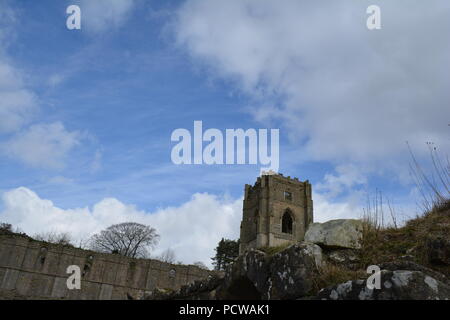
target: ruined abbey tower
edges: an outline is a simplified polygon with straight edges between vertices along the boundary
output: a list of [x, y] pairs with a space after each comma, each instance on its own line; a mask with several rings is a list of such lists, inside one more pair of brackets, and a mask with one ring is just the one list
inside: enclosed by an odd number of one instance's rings
[[249, 185], [245, 185], [245, 197], [243, 203], [243, 216], [241, 224], [240, 237], [240, 254], [249, 248], [273, 247], [289, 243], [294, 243], [303, 240], [308, 225], [313, 222], [313, 203], [311, 193], [311, 185], [307, 179], [304, 183], [296, 178], [285, 177], [281, 174], [261, 175], [253, 186]]

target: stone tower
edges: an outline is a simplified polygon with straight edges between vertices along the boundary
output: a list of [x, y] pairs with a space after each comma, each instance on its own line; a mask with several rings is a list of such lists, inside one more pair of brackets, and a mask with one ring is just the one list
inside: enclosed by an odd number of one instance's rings
[[313, 203], [311, 193], [311, 185], [307, 179], [304, 183], [296, 178], [285, 177], [281, 174], [263, 175], [256, 180], [256, 182], [253, 186], [249, 185], [245, 185], [245, 197], [243, 203], [243, 218], [241, 223], [240, 238], [240, 254], [249, 248], [273, 247], [289, 243], [294, 243], [303, 240], [308, 225], [313, 222]]

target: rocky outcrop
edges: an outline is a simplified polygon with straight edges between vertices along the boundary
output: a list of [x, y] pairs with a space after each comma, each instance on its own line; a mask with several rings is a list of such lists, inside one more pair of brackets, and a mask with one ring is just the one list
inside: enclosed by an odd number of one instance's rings
[[216, 289], [222, 284], [224, 279], [223, 274], [218, 273], [210, 276], [203, 280], [197, 280], [187, 285], [182, 287], [178, 291], [166, 290], [157, 288], [145, 296], [144, 299], [149, 300], [212, 300], [216, 298]]
[[318, 276], [319, 269], [323, 262], [322, 251], [320, 247], [311, 243], [299, 243], [288, 247], [284, 250], [273, 255], [254, 249], [247, 251], [236, 260], [226, 271], [224, 277], [211, 277], [203, 281], [197, 281], [190, 285], [182, 287], [179, 291], [169, 292], [155, 289], [146, 299], [215, 299], [238, 300], [247, 299], [251, 300], [270, 299], [295, 299], [311, 294], [314, 279]]
[[330, 300], [445, 300], [450, 298], [450, 286], [443, 282], [421, 271], [401, 270], [392, 271], [388, 270], [380, 270], [381, 279], [380, 284], [380, 288], [372, 288], [367, 286], [367, 280], [351, 280], [344, 283], [321, 290], [315, 299]]
[[252, 249], [247, 251], [236, 260], [226, 271], [223, 285], [217, 291], [217, 297], [220, 299], [238, 299], [242, 297], [248, 299], [260, 299], [269, 289], [269, 273], [270, 267], [268, 262], [269, 258], [264, 252]]
[[419, 271], [440, 281], [444, 283], [450, 287], [450, 279], [445, 275], [439, 272], [429, 268], [410, 261], [405, 261], [399, 260], [397, 261], [387, 262], [379, 264], [380, 269], [393, 271], [400, 270]]
[[357, 270], [360, 266], [360, 253], [355, 249], [332, 249], [324, 251], [324, 255], [327, 261], [344, 267], [350, 270]]
[[[418, 249], [418, 245], [409, 250], [405, 250], [406, 255], [399, 254], [388, 259], [375, 257], [373, 261], [379, 268], [380, 287], [373, 288], [370, 274], [365, 273], [361, 244], [363, 224], [358, 220], [333, 220], [325, 223], [315, 223], [310, 226], [305, 237], [307, 241], [292, 245], [274, 254], [270, 254], [260, 250], [251, 249], [243, 253], [226, 271], [223, 277], [211, 277], [203, 281], [197, 281], [174, 292], [155, 290], [148, 299], [220, 299], [231, 300], [250, 299], [254, 300], [301, 299], [350, 300], [417, 300], [450, 299], [450, 280], [446, 275], [429, 268], [437, 264], [445, 269], [449, 262], [448, 240], [440, 234], [428, 234], [426, 240], [426, 258], [424, 263], [431, 262], [428, 267], [415, 263], [417, 256], [413, 251]], [[338, 281], [342, 283], [326, 287]], [[317, 293], [319, 286], [325, 287]]]
[[318, 274], [319, 269], [323, 264], [322, 250], [319, 246], [309, 243], [301, 243], [301, 244], [290, 246], [285, 250], [273, 256], [270, 265], [270, 276], [269, 281], [270, 287], [264, 298], [271, 299], [293, 299], [304, 296], [309, 294], [313, 288], [313, 280]]
[[[227, 270], [224, 275], [214, 275], [202, 281], [197, 281], [176, 291], [155, 290], [145, 299], [178, 299], [193, 300], [198, 299], [243, 300], [313, 299], [326, 300], [415, 300], [450, 299], [450, 281], [445, 275], [436, 271], [410, 261], [401, 260], [379, 264], [380, 288], [371, 288], [372, 281], [367, 285], [367, 279], [354, 279], [322, 289], [317, 294], [315, 283], [328, 264], [323, 261], [326, 257], [320, 247], [314, 244], [304, 242], [290, 246], [276, 254], [270, 255], [262, 251], [251, 249], [240, 256]], [[340, 250], [339, 254], [351, 256], [352, 251]]]
[[360, 249], [362, 236], [363, 224], [361, 220], [349, 219], [339, 219], [335, 220], [331, 220], [324, 223], [314, 223], [309, 226], [305, 236], [305, 241], [317, 244], [323, 247], [330, 248], [341, 248]]
[[249, 250], [237, 259], [237, 261], [227, 270], [224, 283], [218, 291], [218, 299], [294, 299], [306, 295], [312, 290], [314, 277], [318, 274], [318, 269], [322, 264], [322, 251], [320, 247], [311, 243], [300, 243], [290, 246], [282, 251], [270, 256], [261, 251], [255, 250]]

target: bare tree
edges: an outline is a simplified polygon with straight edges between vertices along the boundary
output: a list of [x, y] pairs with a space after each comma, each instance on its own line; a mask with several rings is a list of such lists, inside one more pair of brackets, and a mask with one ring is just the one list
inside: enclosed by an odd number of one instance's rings
[[73, 245], [72, 240], [70, 234], [66, 232], [62, 232], [50, 231], [51, 232], [46, 232], [38, 233], [33, 236], [34, 239], [39, 241], [43, 241], [56, 244], [67, 245]]
[[169, 248], [164, 251], [163, 252], [157, 259], [163, 262], [170, 263], [175, 263], [176, 256], [174, 251], [173, 250]]
[[116, 224], [111, 226], [97, 234], [93, 235], [90, 240], [90, 248], [98, 252], [115, 253], [134, 258], [145, 258], [149, 256], [149, 252], [157, 243], [159, 239], [159, 236], [154, 228], [142, 224], [131, 222], [126, 222], [124, 223]]
[[0, 223], [0, 233], [15, 233], [19, 234], [26, 235], [19, 227], [15, 227], [8, 223]]
[[88, 239], [82, 238], [84, 239], [79, 239], [77, 242], [77, 248], [84, 249], [89, 249], [90, 247], [90, 241], [89, 237]]
[[12, 225], [7, 223], [0, 223], [0, 230], [6, 232], [11, 233], [13, 232], [12, 227]]
[[209, 269], [203, 262], [199, 261], [195, 262], [192, 264], [200, 268], [205, 270], [209, 270]]

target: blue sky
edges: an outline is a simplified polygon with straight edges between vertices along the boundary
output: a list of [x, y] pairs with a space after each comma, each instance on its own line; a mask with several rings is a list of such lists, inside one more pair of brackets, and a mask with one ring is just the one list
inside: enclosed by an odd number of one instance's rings
[[[282, 4], [272, 1], [196, 1], [83, 0], [3, 1], [0, 7], [0, 101], [0, 192], [2, 196], [0, 220], [8, 220], [31, 234], [49, 228], [73, 232], [78, 237], [85, 237], [103, 227], [132, 217], [157, 224], [162, 236], [159, 250], [173, 247], [182, 261], [207, 260], [220, 237], [237, 237], [244, 184], [254, 182], [259, 173], [260, 165], [174, 165], [171, 161], [171, 132], [179, 127], [193, 131], [193, 120], [202, 120], [205, 128], [224, 130], [228, 128], [275, 128], [280, 130], [280, 173], [312, 181], [315, 192], [315, 214], [318, 220], [358, 216], [368, 193], [378, 189], [413, 216], [417, 197], [408, 170], [408, 156], [405, 141], [409, 141], [420, 159], [426, 160], [425, 142], [432, 140], [443, 154], [448, 153], [449, 85], [450, 46], [448, 41], [450, 23], [447, 19], [450, 7], [446, 1], [436, 1], [426, 6], [419, 1], [376, 1], [382, 9], [382, 30], [368, 31], [366, 10], [371, 1], [313, 4], [307, 1], [287, 1]], [[67, 30], [65, 9], [71, 4], [79, 5], [82, 13], [81, 30]], [[182, 237], [175, 235], [197, 223], [207, 229], [198, 229], [186, 243], [199, 246], [191, 256], [186, 255]], [[42, 218], [35, 213], [48, 214], [38, 208], [47, 208], [56, 215], [67, 215], [67, 219]], [[84, 214], [94, 217], [88, 230], [82, 230]], [[118, 215], [109, 219], [107, 213], [94, 209], [100, 204]], [[220, 221], [224, 212], [228, 212], [230, 220]], [[208, 228], [210, 219], [220, 220]]]
[[[23, 184], [31, 187], [62, 206], [76, 206], [81, 201], [86, 204], [91, 204], [106, 196], [115, 196], [149, 209], [159, 205], [175, 204], [188, 199], [193, 192], [218, 190], [225, 187], [236, 196], [242, 191], [242, 184], [237, 192], [233, 191], [235, 183], [229, 179], [219, 186], [200, 186], [202, 179], [198, 177], [198, 185], [190, 185], [188, 190], [175, 194], [160, 191], [162, 186], [157, 181], [163, 179], [173, 188], [177, 177], [190, 168], [172, 174], [170, 151], [173, 144], [170, 140], [171, 131], [179, 127], [191, 128], [195, 119], [202, 119], [208, 126], [220, 128], [234, 128], [237, 118], [248, 118], [243, 121], [239, 120], [239, 126], [256, 127], [247, 115], [239, 115], [246, 103], [244, 98], [230, 96], [230, 88], [221, 83], [208, 84], [203, 75], [195, 71], [189, 61], [162, 36], [163, 23], [150, 19], [150, 11], [153, 6], [143, 6], [146, 10], [133, 12], [129, 23], [113, 32], [99, 35], [83, 35], [83, 31], [68, 31], [65, 26], [65, 3], [47, 0], [47, 4], [20, 5], [21, 22], [15, 30], [17, 37], [13, 45], [8, 50], [16, 65], [29, 70], [30, 81], [43, 109], [34, 121], [62, 121], [69, 132], [75, 130], [87, 135], [80, 146], [66, 160], [64, 168], [57, 171], [26, 167], [10, 158], [4, 166], [15, 167], [1, 187], [7, 189]], [[74, 181], [62, 194], [59, 186], [49, 186], [46, 182], [56, 174]], [[63, 77], [62, 83], [53, 87], [48, 85], [49, 77]], [[97, 154], [101, 155], [101, 168], [95, 171], [91, 168]], [[81, 195], [73, 200], [73, 192]], [[204, 175], [201, 170], [195, 175]]]

